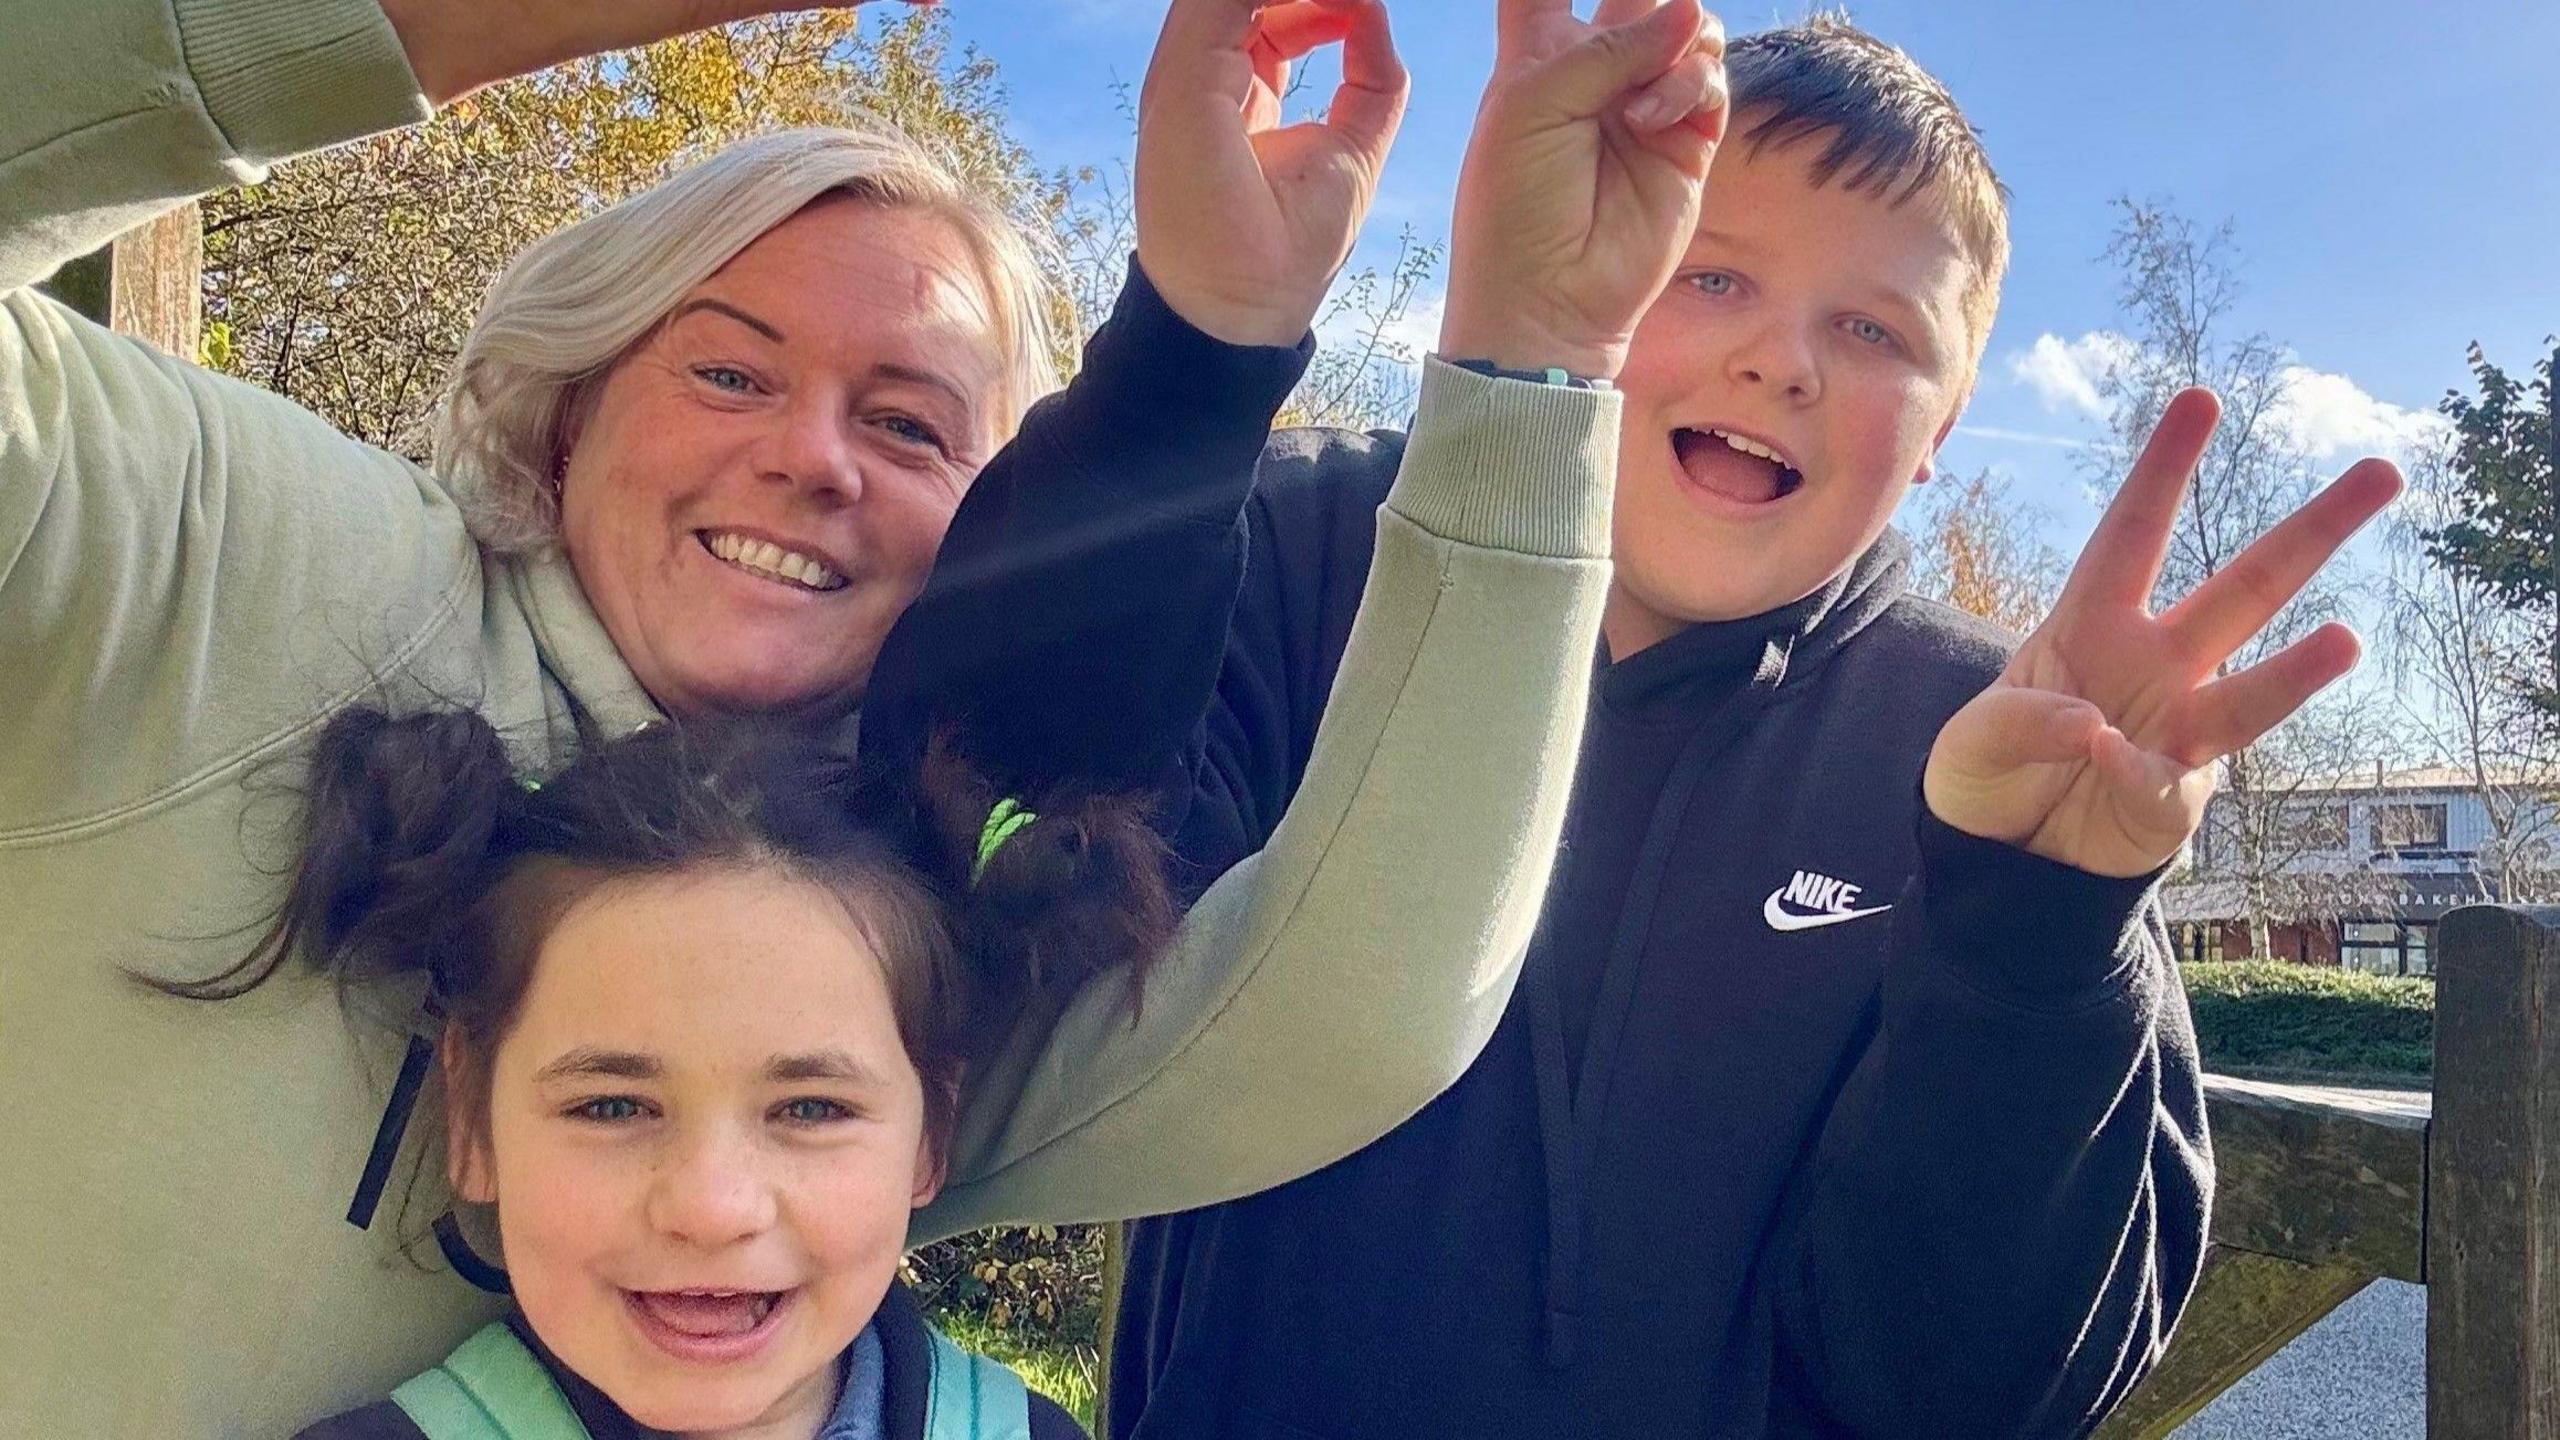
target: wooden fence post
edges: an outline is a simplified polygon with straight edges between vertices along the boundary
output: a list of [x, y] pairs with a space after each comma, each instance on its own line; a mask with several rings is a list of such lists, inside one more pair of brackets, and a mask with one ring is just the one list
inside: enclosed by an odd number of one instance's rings
[[1120, 1222], [1103, 1225], [1104, 1246], [1101, 1282], [1102, 1293], [1097, 1348], [1096, 1394], [1094, 1434], [1104, 1436], [1109, 1435], [1108, 1414], [1113, 1344], [1125, 1277], [1127, 1233], [1127, 1223]]
[[44, 288], [89, 317], [191, 362], [198, 358], [201, 333], [201, 222], [198, 207], [189, 203], [117, 237], [108, 247], [66, 264]]
[[2560, 1440], [2560, 910], [2482, 906], [2458, 910], [2443, 922], [2437, 984], [2435, 1086], [2427, 1216], [2427, 1383], [2429, 1440]]

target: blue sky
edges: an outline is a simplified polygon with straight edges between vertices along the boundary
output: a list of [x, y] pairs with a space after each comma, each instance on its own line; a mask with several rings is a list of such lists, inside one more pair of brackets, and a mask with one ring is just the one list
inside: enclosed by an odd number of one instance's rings
[[[2198, 221], [2233, 220], [2247, 270], [2242, 322], [2283, 340], [2316, 378], [2302, 423], [2343, 462], [2381, 447], [2465, 378], [2463, 348], [2476, 338], [2512, 370], [2528, 366], [2560, 323], [2560, 83], [2547, 58], [2560, 52], [2560, 2], [2523, 0], [2426, 7], [2361, 0], [2060, 4], [2005, 0], [1866, 0], [1854, 16], [1937, 72], [1967, 108], [2013, 196], [2014, 263], [1975, 405], [1943, 458], [1956, 471], [1999, 465], [2072, 549], [2094, 517], [2070, 443], [2089, 433], [2073, 367], [2097, 351], [2084, 337], [2114, 325], [2113, 276], [2101, 261], [2115, 194], [2167, 199]], [[1016, 131], [1048, 165], [1102, 164], [1125, 156], [1132, 142], [1111, 85], [1142, 76], [1164, 0], [945, 0], [955, 35], [998, 61], [1012, 96]], [[1491, 53], [1493, 0], [1389, 0], [1416, 94], [1364, 253], [1408, 222], [1430, 237], [1444, 233], [1455, 172]], [[1723, 11], [1734, 34], [1801, 16], [1801, 5]]]

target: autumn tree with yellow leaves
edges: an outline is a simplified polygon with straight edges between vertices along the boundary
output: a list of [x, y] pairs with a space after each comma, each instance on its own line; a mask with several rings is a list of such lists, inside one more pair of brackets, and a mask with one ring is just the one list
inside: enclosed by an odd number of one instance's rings
[[355, 438], [420, 456], [424, 421], [492, 278], [529, 243], [648, 186], [687, 160], [751, 133], [793, 125], [839, 123], [862, 112], [896, 122], [1042, 231], [1060, 222], [1069, 198], [1069, 176], [1044, 175], [1007, 131], [994, 64], [971, 50], [954, 51], [941, 17], [924, 11], [866, 30], [855, 13], [835, 10], [753, 21], [559, 67], [475, 94], [426, 124], [283, 165], [263, 184], [215, 195], [203, 203], [205, 363], [293, 398]]
[[2038, 536], [2039, 515], [2014, 500], [2005, 483], [1987, 469], [1968, 478], [1944, 477], [1922, 492], [1912, 530], [1915, 589], [2023, 636], [2037, 628], [2058, 596], [2067, 571], [2062, 555]]

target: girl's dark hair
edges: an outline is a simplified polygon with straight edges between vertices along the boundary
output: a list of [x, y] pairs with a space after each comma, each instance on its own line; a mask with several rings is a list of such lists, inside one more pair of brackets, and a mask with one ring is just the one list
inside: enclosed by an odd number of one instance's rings
[[1132, 993], [1176, 924], [1161, 848], [1137, 799], [1070, 795], [1022, 796], [1038, 818], [1005, 840], [977, 873], [981, 834], [997, 796], [940, 745], [916, 774], [886, 774], [771, 723], [661, 724], [589, 747], [539, 787], [520, 782], [497, 732], [475, 711], [399, 716], [359, 708], [332, 718], [312, 751], [303, 853], [277, 917], [241, 962], [204, 980], [146, 982], [177, 996], [218, 1000], [250, 992], [299, 955], [350, 987], [385, 977], [422, 975], [462, 1044], [456, 1100], [466, 1114], [485, 1113], [488, 1063], [517, 1013], [539, 947], [568, 906], [610, 882], [714, 867], [782, 871], [825, 888], [843, 902], [882, 960], [907, 1056], [925, 1079], [927, 1129], [938, 1147], [948, 1140], [965, 1063], [994, 1045], [1029, 1000], [1116, 967], [1132, 970]]

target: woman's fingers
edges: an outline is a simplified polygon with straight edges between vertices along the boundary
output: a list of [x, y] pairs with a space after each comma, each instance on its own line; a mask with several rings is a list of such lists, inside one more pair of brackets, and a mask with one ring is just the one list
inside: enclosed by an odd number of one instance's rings
[[2170, 400], [2130, 474], [2105, 513], [2069, 577], [2059, 610], [2079, 603], [2105, 607], [2143, 607], [2157, 579], [2189, 481], [2220, 419], [2220, 402], [2210, 391], [2190, 388]]
[[2398, 497], [2404, 487], [2400, 472], [2389, 461], [2371, 457], [2350, 468], [2314, 498], [2260, 538], [2161, 617], [2187, 651], [2205, 665], [2217, 665], [2260, 632], [2354, 534]]
[[579, 58], [650, 43], [743, 18], [832, 7], [771, 0], [557, 0], [530, 6], [519, 0], [382, 0], [381, 8], [399, 40], [423, 96], [439, 107], [481, 87]]

